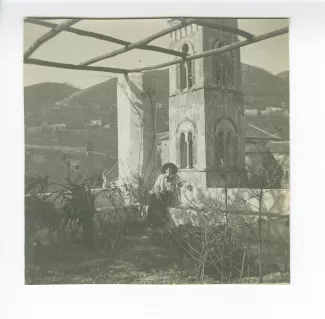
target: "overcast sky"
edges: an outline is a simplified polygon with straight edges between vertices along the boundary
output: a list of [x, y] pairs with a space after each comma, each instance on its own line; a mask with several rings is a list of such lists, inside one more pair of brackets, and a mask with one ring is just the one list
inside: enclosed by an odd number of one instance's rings
[[[71, 33], [63, 32], [40, 47], [31, 57], [35, 58], [59, 62], [77, 64], [85, 60], [121, 47], [120, 45], [77, 35]], [[168, 24], [166, 19], [144, 20], [84, 20], [74, 25], [73, 27], [108, 35], [128, 41], [133, 42], [166, 28]], [[241, 48], [241, 56], [242, 62], [255, 66], [261, 67], [274, 74], [284, 71], [289, 69], [289, 52], [288, 34], [280, 36]], [[30, 65], [24, 65], [24, 86], [45, 82], [66, 82], [79, 87], [84, 88], [106, 80], [115, 75], [100, 72], [76, 71]], [[119, 56], [96, 63], [95, 65], [130, 68], [153, 65], [170, 60], [169, 55], [143, 50], [133, 50]], [[238, 19], [239, 28], [257, 35], [284, 27], [288, 25], [288, 19]], [[39, 37], [50, 29], [43, 27], [25, 23], [24, 30], [24, 46], [25, 50]], [[169, 47], [169, 34], [150, 43], [164, 47]], [[56, 24], [62, 20], [54, 20]]]

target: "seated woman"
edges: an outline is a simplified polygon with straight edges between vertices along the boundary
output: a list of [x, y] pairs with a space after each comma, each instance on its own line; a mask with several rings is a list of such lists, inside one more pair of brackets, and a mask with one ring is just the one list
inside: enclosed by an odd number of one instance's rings
[[159, 224], [164, 224], [167, 220], [167, 212], [166, 208], [171, 205], [173, 206], [179, 204], [179, 187], [187, 186], [190, 191], [192, 189], [190, 185], [181, 180], [177, 174], [177, 166], [172, 163], [165, 163], [161, 169], [161, 173], [158, 177], [155, 183], [153, 188], [150, 192], [149, 204], [148, 211], [148, 221], [150, 225], [155, 227]]

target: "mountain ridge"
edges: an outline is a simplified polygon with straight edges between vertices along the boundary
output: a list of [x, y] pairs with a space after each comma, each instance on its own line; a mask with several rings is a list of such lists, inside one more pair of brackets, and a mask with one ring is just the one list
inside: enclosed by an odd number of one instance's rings
[[[32, 85], [34, 92], [39, 85], [39, 98], [29, 99], [26, 90], [31, 90], [31, 86], [25, 88], [25, 112], [29, 115], [28, 120], [24, 119], [27, 126], [40, 125], [44, 122], [51, 124], [74, 122], [78, 124], [82, 124], [93, 119], [97, 119], [102, 118], [105, 122], [113, 125], [117, 125], [117, 78], [112, 78], [84, 89], [78, 89], [70, 85], [46, 82], [46, 83]], [[268, 106], [281, 106], [283, 101], [289, 105], [289, 71], [284, 71], [275, 75], [261, 68], [242, 63], [242, 91], [244, 95], [244, 101], [246, 108], [251, 108], [262, 109]], [[168, 130], [169, 81], [169, 69], [150, 71], [144, 73], [144, 80], [145, 84], [151, 84], [153, 77], [155, 81], [156, 101], [164, 107], [158, 111], [158, 132]], [[54, 85], [55, 90], [44, 90], [44, 86], [50, 86]], [[46, 99], [46, 93], [53, 96]], [[36, 105], [31, 105], [31, 103], [36, 102]], [[32, 115], [28, 113], [33, 110]], [[37, 92], [33, 94], [37, 97]]]
[[[112, 78], [84, 89], [78, 89], [68, 84], [47, 82], [26, 87], [24, 91], [25, 99], [25, 143], [33, 145], [33, 149], [27, 148], [25, 152], [26, 173], [46, 173], [59, 181], [63, 180], [64, 176], [58, 175], [62, 170], [61, 151], [71, 150], [69, 156], [86, 168], [90, 167], [92, 172], [100, 175], [104, 170], [112, 167], [116, 164], [118, 151], [117, 124], [117, 78]], [[284, 100], [289, 98], [289, 72], [281, 72], [276, 76], [263, 69], [242, 64], [242, 88], [246, 108], [262, 108], [268, 105], [279, 105]], [[155, 100], [163, 107], [157, 109], [157, 133], [169, 131], [169, 70], [165, 69], [146, 72], [144, 76], [144, 83], [156, 91]], [[110, 124], [108, 128], [76, 128], [59, 131], [44, 131], [28, 127], [43, 125], [42, 123], [54, 124], [63, 123], [67, 124], [74, 123], [83, 125], [93, 119], [103, 119], [105, 124]], [[275, 125], [283, 127], [283, 139], [289, 132], [289, 124], [286, 118], [281, 125], [276, 117], [270, 118], [251, 117], [250, 121], [255, 124], [272, 133]], [[85, 153], [79, 153], [82, 149], [86, 150], [86, 146], [90, 141], [95, 153], [99, 152], [107, 155], [94, 155], [88, 159]], [[51, 151], [40, 146], [56, 146]]]

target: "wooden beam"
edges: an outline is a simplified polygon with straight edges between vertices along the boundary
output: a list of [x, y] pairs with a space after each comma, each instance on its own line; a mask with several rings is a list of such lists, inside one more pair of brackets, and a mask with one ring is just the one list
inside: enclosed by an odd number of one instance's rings
[[166, 67], [177, 64], [183, 61], [188, 61], [204, 57], [208, 57], [208, 56], [221, 54], [225, 52], [229, 51], [255, 43], [268, 39], [288, 33], [288, 27], [281, 29], [264, 34], [257, 36], [250, 40], [246, 40], [231, 44], [223, 47], [192, 55], [182, 59], [178, 59], [168, 62], [152, 66], [145, 67], [132, 69], [131, 68], [130, 72], [141, 72], [149, 70], [158, 69]]
[[98, 62], [108, 58], [113, 57], [122, 53], [135, 49], [137, 49], [142, 46], [149, 43], [154, 40], [174, 31], [180, 29], [189, 25], [193, 23], [195, 19], [185, 19], [180, 23], [178, 24], [165, 29], [150, 36], [140, 40], [125, 47], [116, 50], [97, 57], [88, 60], [79, 64], [83, 66]]
[[125, 69], [115, 68], [106, 67], [94, 66], [85, 66], [70, 64], [48, 61], [36, 59], [27, 59], [23, 61], [26, 64], [30, 64], [49, 67], [74, 70], [90, 71], [105, 72], [114, 73], [125, 74], [129, 73], [129, 70]]
[[40, 46], [64, 30], [74, 24], [80, 21], [82, 19], [70, 19], [58, 25], [54, 28], [50, 30], [38, 39], [25, 51], [24, 55], [24, 59], [28, 59]]
[[245, 39], [250, 39], [254, 38], [254, 35], [250, 33], [240, 29], [218, 24], [214, 22], [210, 22], [203, 19], [196, 19], [195, 23], [201, 26], [210, 28], [220, 30], [231, 33], [236, 34], [240, 36], [247, 38]]
[[23, 63], [30, 64], [59, 68], [75, 70], [91, 71], [104, 72], [115, 73], [119, 73], [124, 74], [134, 72], [141, 72], [149, 70], [158, 69], [170, 66], [181, 62], [185, 60], [191, 60], [209, 56], [216, 55], [255, 43], [278, 36], [288, 33], [289, 29], [287, 28], [284, 28], [257, 36], [250, 40], [246, 40], [216, 49], [189, 56], [183, 59], [178, 59], [169, 62], [147, 67], [131, 69], [131, 70], [115, 68], [104, 67], [94, 66], [87, 66], [68, 64], [54, 62], [35, 59], [26, 59]]
[[[93, 32], [79, 29], [78, 28], [68, 27], [64, 32], [68, 32], [82, 36], [90, 37], [93, 38], [118, 44], [126, 46], [128, 46], [133, 43], [109, 36]], [[152, 45], [144, 45], [139, 47], [139, 49], [145, 50], [149, 50], [176, 56], [183, 57], [185, 56], [184, 53], [166, 48], [161, 47]], [[50, 22], [39, 20], [40, 19], [26, 18], [25, 22], [46, 27], [48, 27], [53, 28], [57, 26], [57, 24]]]

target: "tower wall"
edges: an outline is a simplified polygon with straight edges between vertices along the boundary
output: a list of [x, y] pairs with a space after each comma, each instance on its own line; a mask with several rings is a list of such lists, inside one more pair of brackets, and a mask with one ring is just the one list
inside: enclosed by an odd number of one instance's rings
[[[239, 49], [222, 55], [216, 55], [195, 60], [195, 68], [191, 68], [195, 80], [193, 84], [185, 88], [179, 85], [181, 73], [179, 65], [175, 65], [170, 68], [169, 126], [170, 160], [178, 165], [180, 175], [195, 187], [223, 187], [225, 182], [222, 176], [227, 175], [227, 183], [229, 187], [235, 187], [241, 185], [241, 176], [243, 172], [245, 156], [244, 147], [243, 119], [244, 111], [243, 96], [241, 92], [241, 68], [240, 53]], [[171, 33], [170, 49], [181, 51], [184, 44], [189, 44], [189, 55], [214, 49], [220, 45], [227, 45], [238, 41], [238, 35], [210, 28], [193, 25]], [[185, 168], [180, 157], [183, 153], [180, 144], [180, 136], [179, 125], [186, 121], [190, 123], [183, 129], [196, 130], [196, 141], [192, 143], [192, 148], [194, 165], [189, 165]], [[237, 29], [237, 19], [204, 19], [210, 22], [227, 25]], [[219, 132], [224, 132], [223, 143], [225, 148], [217, 154], [216, 148]], [[218, 80], [220, 75], [217, 71], [220, 62], [222, 72], [222, 86]], [[225, 160], [223, 153], [228, 153], [226, 166], [218, 156]], [[234, 147], [229, 146], [227, 138], [232, 140]], [[186, 153], [190, 146], [186, 144]], [[188, 155], [187, 164], [190, 160]]]
[[205, 146], [206, 142], [205, 129], [205, 116], [204, 93], [204, 89], [198, 89], [183, 94], [179, 94], [169, 98], [169, 148], [170, 146], [169, 154], [170, 160], [179, 166], [179, 149], [179, 145], [177, 145], [177, 127], [184, 121], [191, 120], [195, 123], [198, 133], [196, 137], [197, 141], [197, 162], [194, 166], [195, 169], [206, 169], [206, 159]]

